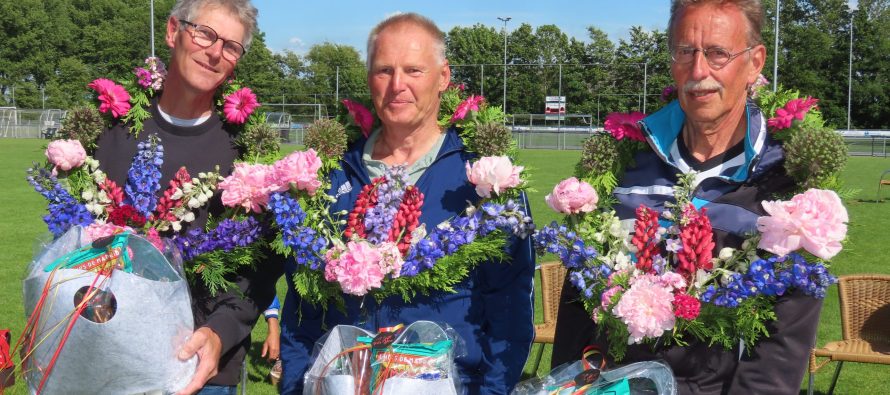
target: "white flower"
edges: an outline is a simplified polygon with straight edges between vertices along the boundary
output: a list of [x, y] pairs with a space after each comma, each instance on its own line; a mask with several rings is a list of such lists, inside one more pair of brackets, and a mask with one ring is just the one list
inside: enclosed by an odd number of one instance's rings
[[425, 224], [419, 224], [421, 225], [417, 227], [412, 231], [411, 236], [411, 245], [413, 246], [414, 245], [421, 240], [426, 237], [427, 233], [425, 228]]
[[719, 258], [720, 259], [725, 261], [731, 259], [735, 251], [733, 248], [727, 247], [725, 247], [720, 250], [719, 255], [718, 254]]
[[83, 200], [88, 201], [93, 200], [94, 196], [94, 191], [91, 189], [86, 189], [82, 192], [81, 196]]
[[183, 190], [179, 188], [177, 188], [171, 197], [171, 199], [176, 200], [178, 200], [182, 198], [183, 196]]
[[94, 180], [97, 184], [101, 184], [105, 182], [107, 177], [105, 173], [100, 170], [96, 170], [92, 175], [92, 176]]
[[634, 269], [634, 265], [632, 264], [630, 259], [628, 255], [622, 253], [618, 253], [615, 258], [615, 264], [614, 268], [616, 271], [629, 270]]
[[96, 202], [89, 202], [85, 204], [85, 207], [89, 212], [98, 216], [104, 213], [105, 209], [104, 205], [100, 204]]
[[208, 200], [208, 198], [203, 194], [198, 194], [194, 199], [195, 199], [200, 203], [198, 204], [203, 204], [207, 202]]
[[191, 222], [195, 220], [195, 215], [193, 212], [189, 211], [183, 215], [179, 218], [183, 221], [187, 222]]
[[612, 222], [609, 227], [609, 233], [613, 236], [618, 237], [622, 236], [623, 231], [622, 226], [620, 221], [615, 218]]
[[605, 239], [605, 235], [601, 232], [597, 232], [593, 234], [593, 238], [596, 242], [601, 244], [604, 243]]
[[709, 280], [710, 276], [707, 271], [703, 269], [699, 269], [696, 273], [694, 284], [695, 288], [700, 289], [704, 287], [706, 282]]
[[187, 203], [187, 206], [191, 208], [197, 208], [201, 206], [201, 202], [197, 199], [193, 197], [192, 199], [191, 197]]
[[183, 192], [187, 194], [191, 192], [193, 188], [193, 183], [189, 182], [186, 182], [182, 184], [182, 188]]
[[111, 201], [108, 197], [106, 192], [104, 190], [100, 190], [97, 195], [97, 200], [102, 203], [110, 203]]
[[674, 218], [673, 214], [670, 210], [666, 210], [662, 212], [662, 216], [666, 219], [668, 220], [672, 220]]
[[170, 223], [174, 231], [178, 232], [179, 231], [182, 229], [182, 226], [180, 221], [175, 221]]

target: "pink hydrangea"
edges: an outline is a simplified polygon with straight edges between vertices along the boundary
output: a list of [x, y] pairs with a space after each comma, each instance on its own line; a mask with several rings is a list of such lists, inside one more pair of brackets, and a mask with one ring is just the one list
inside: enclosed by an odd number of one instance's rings
[[682, 289], [686, 287], [687, 283], [685, 279], [681, 274], [672, 271], [668, 271], [663, 274], [659, 276], [660, 283], [666, 287], [677, 290]]
[[643, 142], [645, 138], [639, 125], [638, 122], [647, 116], [640, 112], [632, 112], [630, 113], [612, 113], [608, 114], [604, 123], [604, 128], [617, 140], [621, 140], [625, 138]]
[[54, 172], [58, 169], [66, 171], [79, 167], [84, 163], [87, 155], [81, 143], [77, 140], [56, 140], [49, 143], [45, 152], [48, 161], [54, 165]]
[[822, 259], [830, 259], [842, 250], [841, 242], [846, 238], [848, 213], [837, 194], [829, 190], [811, 189], [794, 197], [789, 201], [765, 201], [761, 204], [769, 215], [757, 219], [757, 226], [762, 235], [758, 247], [781, 256], [786, 255], [801, 248]]
[[276, 178], [276, 172], [272, 166], [259, 164], [236, 163], [232, 174], [219, 183], [218, 187], [222, 192], [221, 199], [224, 205], [231, 207], [239, 206], [257, 213], [261, 212], [261, 207], [267, 205], [270, 193], [279, 189]]
[[321, 160], [313, 148], [306, 151], [297, 151], [274, 163], [273, 167], [274, 169], [277, 187], [276, 191], [280, 192], [288, 190], [292, 185], [299, 190], [303, 190], [314, 196], [317, 190], [321, 186], [321, 182], [318, 178], [318, 172], [322, 165]]
[[489, 156], [481, 158], [471, 166], [468, 161], [466, 164], [466, 170], [468, 179], [475, 187], [477, 193], [482, 197], [487, 198], [491, 197], [492, 192], [495, 194], [499, 194], [506, 190], [517, 186], [521, 183], [520, 174], [523, 169], [523, 166], [514, 166], [507, 156]]
[[591, 185], [574, 177], [572, 177], [562, 181], [554, 187], [553, 192], [545, 197], [547, 204], [554, 210], [561, 213], [568, 214], [586, 213], [594, 210], [598, 202], [598, 195]]
[[342, 101], [353, 121], [361, 130], [364, 137], [368, 137], [372, 129], [374, 121], [374, 118], [371, 112], [364, 106], [359, 103], [344, 98]]
[[629, 332], [628, 344], [640, 343], [644, 338], [652, 338], [660, 336], [666, 331], [671, 330], [676, 322], [672, 304], [674, 296], [669, 287], [664, 286], [656, 276], [649, 274], [632, 278], [630, 287], [622, 296], [613, 310], [612, 313], [626, 324]]
[[811, 97], [807, 97], [805, 98], [794, 99], [786, 103], [784, 107], [776, 110], [776, 116], [767, 121], [767, 125], [774, 131], [784, 130], [791, 127], [794, 120], [803, 120], [809, 111], [819, 100]]
[[390, 242], [386, 242], [378, 245], [378, 250], [381, 254], [380, 267], [384, 274], [390, 274], [393, 279], [399, 277], [404, 261], [396, 243]]
[[256, 96], [249, 88], [245, 87], [225, 96], [225, 102], [223, 107], [223, 111], [227, 121], [236, 124], [242, 124], [246, 122], [249, 117], [259, 105]]
[[464, 119], [468, 115], [470, 111], [480, 111], [480, 106], [484, 101], [484, 97], [482, 96], [471, 95], [457, 106], [455, 112], [450, 120], [451, 123]]
[[343, 292], [351, 295], [362, 296], [372, 289], [381, 287], [386, 274], [380, 264], [383, 254], [365, 241], [350, 241], [342, 248], [336, 247], [327, 251], [326, 258], [325, 277], [327, 281], [339, 283]]
[[126, 115], [131, 107], [129, 102], [130, 96], [124, 87], [116, 84], [111, 80], [100, 78], [91, 82], [88, 87], [94, 90], [98, 93], [98, 99], [100, 102], [99, 111], [103, 113], [111, 112], [112, 116], [116, 118]]

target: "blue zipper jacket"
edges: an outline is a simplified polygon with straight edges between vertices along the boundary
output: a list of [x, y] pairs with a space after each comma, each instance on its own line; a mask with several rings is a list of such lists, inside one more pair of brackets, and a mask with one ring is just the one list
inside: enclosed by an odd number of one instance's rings
[[[534, 336], [533, 319], [533, 277], [535, 260], [531, 240], [527, 238], [510, 244], [512, 262], [482, 264], [472, 271], [467, 280], [454, 287], [455, 293], [434, 293], [429, 296], [417, 295], [411, 303], [406, 303], [398, 296], [388, 298], [379, 304], [371, 297], [360, 298], [346, 294], [346, 315], [332, 307], [323, 315], [322, 310], [302, 301], [294, 291], [293, 276], [297, 265], [291, 260], [286, 265], [288, 291], [282, 312], [281, 352], [283, 364], [283, 375], [280, 389], [282, 394], [301, 394], [303, 385], [303, 375], [311, 364], [310, 357], [316, 341], [328, 330], [338, 324], [354, 325], [371, 331], [401, 323], [408, 324], [421, 319], [447, 323], [461, 335], [466, 346], [466, 354], [456, 360], [466, 394], [507, 394], [518, 381]], [[469, 202], [477, 202], [479, 198], [473, 186], [468, 182], [464, 165], [474, 155], [465, 151], [462, 141], [454, 130], [450, 129], [436, 158], [415, 184], [425, 196], [420, 221], [429, 229], [442, 222], [461, 214]], [[351, 210], [361, 188], [371, 182], [362, 161], [363, 139], [354, 144], [341, 161], [342, 170], [331, 173], [332, 192], [348, 182], [352, 187], [350, 192], [340, 196], [330, 211]]]
[[[793, 290], [778, 298], [774, 307], [778, 319], [767, 324], [770, 337], [761, 339], [753, 350], [725, 349], [718, 345], [710, 346], [690, 337], [686, 347], [670, 346], [631, 345], [622, 364], [657, 359], [666, 361], [672, 368], [680, 394], [798, 394], [809, 352], [814, 344], [822, 301]], [[692, 203], [699, 208], [705, 207], [714, 231], [715, 254], [723, 247], [739, 247], [746, 237], [756, 231], [756, 219], [765, 214], [760, 202], [785, 197], [796, 190], [795, 182], [786, 175], [783, 164], [784, 154], [781, 144], [767, 132], [764, 117], [752, 101], [746, 105], [747, 129], [744, 145], [744, 153], [698, 175]], [[677, 182], [677, 174], [693, 170], [679, 154], [677, 142], [686, 116], [675, 100], [664, 108], [641, 121], [643, 131], [652, 150], [638, 153], [635, 157], [635, 166], [627, 169], [614, 193], [619, 202], [614, 208], [622, 220], [634, 221], [636, 208], [642, 203], [659, 212], [663, 211], [665, 202], [674, 200], [673, 189]], [[583, 347], [596, 344], [602, 351], [609, 348], [605, 337], [597, 336], [597, 328], [579, 301], [578, 291], [569, 282], [565, 282], [559, 309], [552, 362], [553, 366], [580, 359]]]

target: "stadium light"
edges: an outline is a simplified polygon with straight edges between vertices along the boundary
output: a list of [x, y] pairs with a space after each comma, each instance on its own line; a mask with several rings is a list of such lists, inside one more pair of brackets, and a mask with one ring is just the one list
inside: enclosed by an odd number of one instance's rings
[[774, 59], [773, 82], [773, 92], [777, 92], [778, 74], [778, 57], [779, 35], [779, 16], [780, 4], [781, 0], [776, 0], [775, 23], [775, 30], [774, 53]]
[[847, 120], [847, 130], [850, 130], [851, 126], [851, 109], [852, 87], [852, 68], [853, 52], [854, 16], [857, 9], [856, 5], [851, 4], [850, 23], [850, 34], [849, 57], [848, 84], [848, 97]]
[[150, 0], [150, 26], [151, 34], [150, 38], [151, 46], [151, 57], [155, 57], [155, 42], [154, 19], [154, 0]]
[[504, 23], [503, 33], [504, 37], [504, 55], [503, 59], [504, 63], [503, 68], [503, 100], [502, 109], [506, 114], [506, 87], [507, 55], [507, 22], [511, 20], [511, 17], [498, 17], [498, 19]]

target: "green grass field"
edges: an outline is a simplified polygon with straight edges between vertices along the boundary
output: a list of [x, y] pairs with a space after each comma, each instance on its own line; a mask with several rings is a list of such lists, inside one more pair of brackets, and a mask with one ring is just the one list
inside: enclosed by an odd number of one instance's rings
[[[25, 321], [21, 298], [21, 282], [27, 262], [32, 258], [34, 240], [46, 231], [44, 223], [40, 219], [45, 213], [46, 205], [40, 196], [32, 190], [25, 180], [25, 170], [33, 161], [42, 160], [45, 140], [1, 139], [0, 147], [0, 185], [4, 186], [0, 195], [0, 259], [0, 327], [12, 329], [14, 341], [21, 334]], [[876, 202], [877, 180], [882, 171], [890, 168], [890, 158], [851, 157], [844, 178], [846, 186], [863, 190], [856, 198], [846, 202], [850, 214], [849, 241], [844, 250], [835, 260], [831, 271], [839, 275], [858, 273], [890, 273], [890, 266], [885, 258], [890, 248], [890, 232], [885, 228], [890, 222], [890, 203]], [[575, 151], [523, 150], [520, 159], [532, 171], [532, 185], [536, 190], [530, 194], [535, 222], [541, 226], [559, 217], [544, 204], [543, 198], [558, 181], [571, 173], [580, 153]], [[890, 367], [884, 366], [847, 363], [838, 382], [837, 393], [869, 394], [886, 392], [882, 378], [890, 377]], [[276, 394], [267, 377], [271, 365], [260, 358], [259, 353], [267, 331], [264, 323], [260, 322], [253, 331], [253, 348], [248, 360], [248, 380], [247, 393], [252, 394]], [[825, 302], [818, 332], [817, 345], [841, 338], [840, 318], [836, 287], [832, 287]], [[816, 392], [827, 392], [834, 365], [829, 365], [817, 375]], [[20, 379], [8, 394], [23, 394], [27, 392]], [[541, 373], [545, 372], [549, 364], [549, 346], [544, 351]], [[284, 284], [281, 280], [278, 285], [279, 295], [284, 295]], [[533, 354], [539, 351], [539, 345], [534, 345]], [[801, 388], [806, 389], [806, 379]]]

